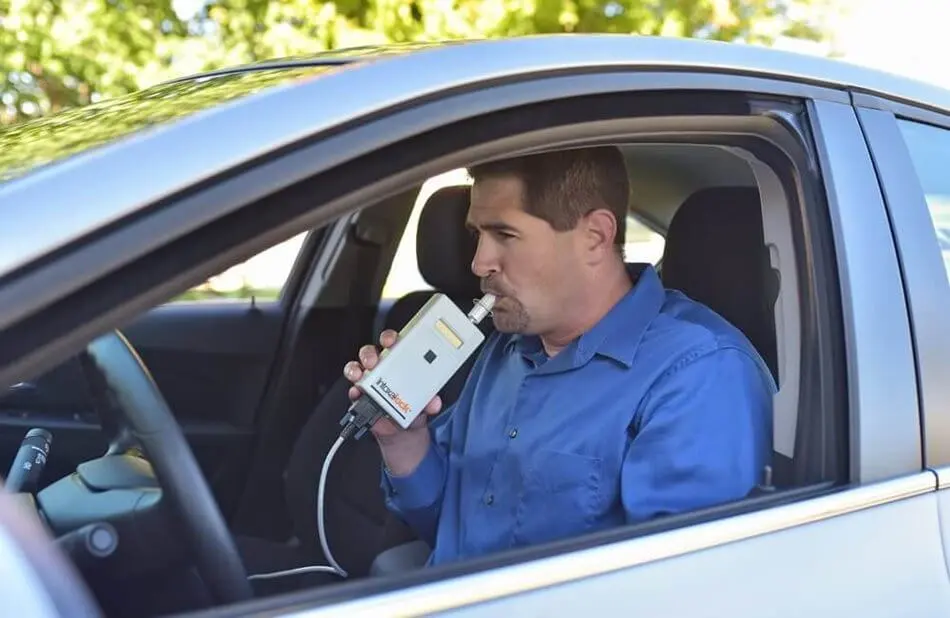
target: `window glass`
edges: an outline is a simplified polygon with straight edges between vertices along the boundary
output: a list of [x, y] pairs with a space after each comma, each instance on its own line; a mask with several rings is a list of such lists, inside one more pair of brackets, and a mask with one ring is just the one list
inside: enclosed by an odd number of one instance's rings
[[950, 130], [910, 121], [900, 120], [899, 125], [903, 134], [919, 179], [923, 189], [947, 274], [950, 280], [950, 174], [948, 174], [948, 161], [950, 161]]
[[308, 232], [305, 232], [272, 247], [239, 264], [232, 267], [177, 297], [174, 302], [186, 302], [232, 300], [240, 300], [253, 298], [257, 301], [273, 301], [278, 299], [293, 267]]
[[[465, 169], [457, 169], [429, 179], [423, 186], [412, 211], [382, 292], [382, 298], [392, 300], [414, 291], [429, 290], [433, 287], [425, 281], [419, 271], [416, 256], [416, 236], [421, 209], [433, 192], [443, 187], [471, 184], [471, 179]], [[625, 253], [627, 262], [645, 262], [656, 265], [662, 256], [665, 242], [663, 236], [653, 231], [634, 217], [628, 215], [626, 232]]]

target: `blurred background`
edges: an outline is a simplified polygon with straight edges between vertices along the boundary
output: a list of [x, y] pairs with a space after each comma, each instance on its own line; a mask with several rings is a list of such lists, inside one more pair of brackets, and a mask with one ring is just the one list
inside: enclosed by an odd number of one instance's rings
[[[707, 38], [834, 57], [950, 87], [950, 65], [944, 56], [946, 23], [950, 23], [950, 0], [739, 0], [341, 0], [337, 2], [305, 0], [0, 0], [0, 130], [64, 109], [85, 106], [177, 77], [221, 67], [358, 46], [460, 39], [505, 37], [538, 33], [605, 32], [638, 35]], [[286, 278], [302, 240], [299, 236], [221, 274], [181, 298], [275, 296]], [[383, 294], [392, 296], [425, 286], [415, 269], [412, 221]], [[628, 258], [652, 261], [662, 253], [663, 239], [635, 221], [629, 221]], [[465, 182], [464, 171], [454, 171], [429, 181], [420, 199], [441, 185]]]

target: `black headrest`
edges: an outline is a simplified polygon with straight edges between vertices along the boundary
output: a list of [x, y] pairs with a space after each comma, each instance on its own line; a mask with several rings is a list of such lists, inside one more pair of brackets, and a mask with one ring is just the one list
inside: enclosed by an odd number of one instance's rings
[[472, 273], [471, 266], [477, 245], [476, 240], [465, 227], [470, 198], [470, 186], [453, 186], [439, 189], [432, 194], [424, 205], [419, 219], [416, 250], [419, 272], [428, 284], [447, 295], [474, 298], [480, 296], [479, 279]]
[[774, 306], [778, 292], [778, 279], [770, 264], [769, 252], [765, 244], [759, 192], [756, 187], [722, 187], [701, 190], [690, 196], [679, 208], [672, 220], [667, 234], [662, 267], [662, 276], [665, 287], [677, 289], [714, 310], [742, 331], [757, 349], [776, 376], [776, 345], [774, 319]]

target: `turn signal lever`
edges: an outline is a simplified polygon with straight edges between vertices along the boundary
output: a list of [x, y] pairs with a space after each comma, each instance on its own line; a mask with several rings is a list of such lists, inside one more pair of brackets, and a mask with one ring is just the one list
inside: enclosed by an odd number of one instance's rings
[[52, 440], [51, 432], [41, 428], [34, 428], [29, 431], [24, 438], [12, 464], [4, 486], [5, 490], [10, 493], [35, 493], [39, 486], [39, 482], [48, 459]]

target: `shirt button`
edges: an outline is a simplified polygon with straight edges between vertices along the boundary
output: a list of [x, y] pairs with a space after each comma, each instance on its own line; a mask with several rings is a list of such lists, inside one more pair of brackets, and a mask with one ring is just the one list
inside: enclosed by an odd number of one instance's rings
[[489, 494], [485, 497], [485, 501], [486, 505], [490, 506], [494, 503], [494, 498], [493, 494]]
[[518, 432], [517, 428], [513, 428], [509, 433], [509, 437], [513, 439], [517, 437], [518, 433]]

